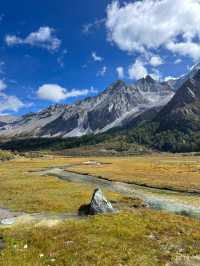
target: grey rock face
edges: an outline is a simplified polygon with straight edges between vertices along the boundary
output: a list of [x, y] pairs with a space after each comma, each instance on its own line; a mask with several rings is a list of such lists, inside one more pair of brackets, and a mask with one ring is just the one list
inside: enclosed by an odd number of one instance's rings
[[185, 82], [189, 79], [193, 79], [194, 77], [200, 69], [200, 63], [199, 63], [195, 65], [190, 69], [190, 71], [189, 72], [177, 78], [172, 79], [167, 81], [168, 84], [175, 92], [182, 87]]
[[163, 106], [173, 97], [174, 93], [170, 86], [165, 82], [159, 82], [148, 76], [129, 86], [122, 81], [117, 81], [97, 96], [87, 98], [71, 105], [54, 105], [37, 113], [32, 113], [25, 115], [18, 120], [12, 123], [0, 125], [0, 138], [17, 138], [21, 137], [25, 138], [34, 137], [61, 137], [65, 138], [72, 137], [78, 137], [89, 134], [97, 134], [108, 130], [114, 127], [118, 127], [122, 126], [145, 111], [149, 110], [154, 107]]
[[95, 190], [93, 195], [92, 198], [90, 205], [90, 213], [96, 215], [94, 214], [109, 213], [115, 212], [115, 211], [110, 202], [106, 199], [101, 190], [99, 188]]
[[93, 215], [107, 213], [112, 213], [116, 211], [112, 206], [110, 202], [106, 199], [101, 190], [101, 189], [98, 188], [94, 191], [90, 204], [86, 205], [82, 205], [79, 209], [79, 215]]
[[163, 132], [163, 130], [173, 130], [177, 129], [185, 132], [189, 129], [193, 131], [200, 131], [200, 68], [193, 77], [188, 79], [177, 92], [170, 102], [163, 108], [154, 120], [160, 124], [160, 128]]

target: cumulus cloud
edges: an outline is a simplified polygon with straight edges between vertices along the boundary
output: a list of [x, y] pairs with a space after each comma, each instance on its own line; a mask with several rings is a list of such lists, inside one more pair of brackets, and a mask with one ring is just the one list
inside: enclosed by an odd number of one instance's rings
[[200, 59], [200, 44], [189, 41], [185, 42], [171, 42], [167, 44], [167, 48], [173, 52], [176, 53], [181, 54], [179, 55], [190, 56], [193, 60], [197, 60]]
[[17, 112], [20, 108], [24, 107], [24, 103], [19, 99], [15, 96], [10, 95], [12, 96], [7, 95], [4, 91], [7, 87], [7, 85], [4, 80], [0, 80], [0, 113], [3, 113], [5, 111], [13, 111]]
[[140, 79], [144, 77], [148, 74], [148, 72], [144, 64], [144, 62], [139, 59], [137, 59], [133, 64], [129, 66], [128, 72], [129, 76], [130, 79], [134, 79], [136, 80]]
[[161, 57], [157, 55], [153, 56], [150, 58], [149, 64], [155, 67], [159, 66], [163, 64], [163, 61]]
[[47, 26], [45, 27], [41, 27], [36, 31], [31, 33], [27, 36], [24, 38], [19, 37], [15, 35], [6, 35], [5, 37], [5, 41], [8, 46], [12, 46], [25, 44], [27, 45], [39, 47], [44, 48], [50, 51], [54, 51], [58, 50], [61, 44], [61, 40], [56, 37], [55, 34], [55, 29]]
[[85, 96], [89, 94], [90, 93], [95, 93], [95, 92], [94, 88], [88, 89], [82, 89], [84, 90], [76, 89], [68, 90], [62, 87], [57, 84], [45, 84], [41, 86], [38, 88], [37, 93], [38, 98], [45, 100], [48, 100], [54, 102], [59, 102], [63, 100], [65, 100], [69, 98], [72, 98], [80, 96]]
[[124, 77], [124, 68], [120, 66], [116, 68], [117, 74], [119, 79], [123, 79]]
[[113, 1], [107, 8], [107, 16], [106, 25], [108, 32], [108, 39], [113, 42], [122, 50], [129, 52], [144, 52], [150, 50], [154, 50], [161, 47], [170, 51], [178, 53], [182, 55], [191, 57], [194, 61], [200, 59], [200, 0], [144, 0], [140, 1], [139, 0], [132, 2], [121, 5], [119, 1]]
[[103, 61], [103, 58], [97, 55], [96, 52], [92, 52], [92, 54], [91, 55], [94, 61], [101, 62]]
[[25, 106], [23, 102], [15, 96], [9, 96], [5, 94], [0, 93], [0, 113], [4, 112], [5, 111], [15, 111], [15, 112], [19, 111], [19, 109], [23, 108]]

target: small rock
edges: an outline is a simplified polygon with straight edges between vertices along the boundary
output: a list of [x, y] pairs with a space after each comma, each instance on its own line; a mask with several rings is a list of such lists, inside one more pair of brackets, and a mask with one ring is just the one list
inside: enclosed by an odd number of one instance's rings
[[98, 188], [94, 191], [90, 205], [90, 210], [91, 214], [95, 214], [104, 213], [114, 212], [115, 211], [111, 204], [104, 196], [101, 190], [101, 189]]
[[79, 212], [80, 215], [93, 215], [107, 213], [111, 213], [115, 212], [115, 209], [113, 208], [111, 203], [106, 199], [101, 190], [102, 189], [96, 188], [94, 192], [90, 203], [89, 205], [84, 205], [80, 207]]

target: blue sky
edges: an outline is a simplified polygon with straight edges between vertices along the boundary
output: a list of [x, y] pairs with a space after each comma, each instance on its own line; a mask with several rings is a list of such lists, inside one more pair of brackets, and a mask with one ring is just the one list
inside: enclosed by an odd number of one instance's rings
[[[200, 7], [199, 0], [192, 0], [183, 5], [183, 0], [161, 0], [161, 6], [157, 0], [127, 1], [89, 0], [51, 0], [41, 1], [37, 0], [21, 1], [6, 0], [0, 2], [0, 114], [21, 114], [42, 109], [53, 103], [70, 103], [88, 96], [97, 94], [119, 78], [125, 79], [129, 84], [147, 74], [152, 74], [154, 78], [164, 79], [170, 76], [179, 76], [200, 59], [199, 37]], [[166, 26], [166, 21], [175, 20], [175, 24]], [[182, 8], [181, 14], [176, 14], [180, 4]], [[169, 16], [165, 18], [166, 12], [161, 14], [167, 7]], [[160, 28], [154, 28], [160, 21]]]

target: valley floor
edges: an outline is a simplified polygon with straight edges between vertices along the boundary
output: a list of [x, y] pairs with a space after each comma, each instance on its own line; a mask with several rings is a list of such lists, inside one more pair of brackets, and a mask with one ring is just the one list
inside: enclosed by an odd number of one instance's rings
[[[160, 211], [142, 207], [141, 202], [136, 199], [132, 199], [120, 193], [110, 191], [105, 186], [103, 190], [107, 198], [122, 210], [116, 214], [102, 215], [80, 219], [59, 219], [54, 223], [36, 222], [17, 223], [11, 226], [0, 226], [0, 239], [3, 238], [4, 249], [0, 250], [0, 265], [5, 266], [27, 266], [54, 265], [58, 266], [71, 265], [134, 265], [138, 266], [177, 265], [200, 265], [200, 220], [173, 214], [166, 211]], [[70, 158], [58, 156], [47, 156], [39, 158], [25, 158], [19, 157], [12, 161], [0, 163], [0, 208], [7, 208], [13, 211], [29, 213], [41, 213], [45, 215], [58, 215], [66, 213], [77, 213], [80, 206], [89, 202], [95, 185], [89, 184], [69, 182], [50, 175], [41, 175], [40, 172], [45, 169], [56, 168], [82, 173], [86, 173], [116, 181], [141, 184], [148, 186], [188, 192], [196, 192], [196, 194], [185, 194], [181, 192], [172, 196], [160, 191], [161, 197], [173, 197], [173, 199], [195, 207], [200, 207], [200, 198], [198, 194], [200, 187], [200, 157], [194, 156], [148, 155], [150, 156], [122, 157], [82, 158]]]

